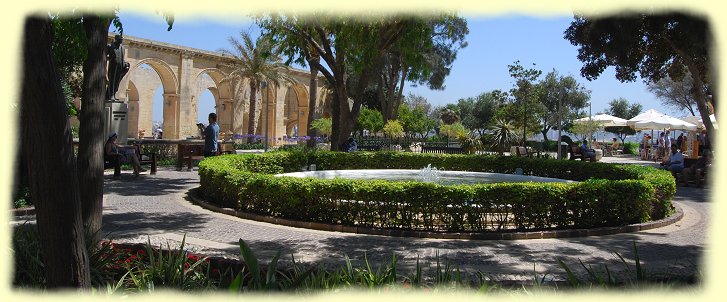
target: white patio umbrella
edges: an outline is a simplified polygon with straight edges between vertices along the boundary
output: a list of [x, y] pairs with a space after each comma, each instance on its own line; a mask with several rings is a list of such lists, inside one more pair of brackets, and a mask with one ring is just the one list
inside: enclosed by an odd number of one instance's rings
[[581, 118], [573, 121], [576, 123], [585, 123], [591, 121], [593, 121], [604, 127], [621, 126], [627, 126], [627, 120], [621, 118], [606, 114], [599, 114], [594, 116]]
[[661, 129], [682, 130], [696, 130], [696, 125], [687, 122], [667, 115], [662, 115], [654, 118], [641, 120], [633, 124], [633, 128], [637, 130], [657, 130]]
[[[705, 128], [702, 120], [700, 116], [687, 116], [680, 119], [693, 124], [694, 124], [699, 128]], [[709, 116], [709, 117], [715, 129], [718, 129], [718, 125], [714, 114], [713, 114]]]
[[[627, 125], [633, 127], [636, 123], [641, 121], [654, 119], [658, 117], [663, 116], [664, 114], [658, 111], [653, 109], [649, 109], [628, 120], [627, 121]], [[638, 130], [640, 129], [635, 129]]]

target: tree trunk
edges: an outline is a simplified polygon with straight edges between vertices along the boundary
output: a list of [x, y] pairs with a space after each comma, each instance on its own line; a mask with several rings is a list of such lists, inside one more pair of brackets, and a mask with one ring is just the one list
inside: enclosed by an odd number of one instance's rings
[[23, 42], [23, 74], [21, 101], [21, 139], [23, 150], [27, 152], [27, 162], [30, 185], [31, 197], [35, 204], [37, 222], [48, 289], [76, 287], [86, 289], [90, 287], [89, 261], [85, 247], [76, 164], [73, 152], [72, 137], [65, 101], [51, 54], [51, 26], [48, 19], [37, 17], [29, 17], [25, 23], [25, 34]]
[[[404, 87], [406, 80], [406, 75], [408, 70], [408, 66], [406, 64], [402, 63], [402, 72], [400, 80], [399, 87], [398, 95], [396, 99], [397, 105], [396, 103], [396, 108], [398, 109], [399, 105], [400, 106], [403, 99], [403, 93]], [[398, 111], [399, 110], [395, 110], [393, 115], [395, 119], [398, 118]]]
[[83, 65], [83, 78], [81, 110], [79, 116], [80, 124], [79, 128], [78, 179], [84, 186], [80, 193], [82, 208], [83, 225], [88, 239], [95, 243], [100, 242], [101, 234], [103, 200], [104, 132], [104, 98], [106, 90], [105, 80], [106, 70], [106, 48], [109, 22], [95, 15], [84, 15], [83, 24], [87, 39], [87, 49], [88, 55]]
[[710, 139], [712, 140], [712, 144], [714, 145], [714, 127], [709, 117], [710, 113], [709, 108], [707, 104], [707, 98], [702, 87], [704, 87], [704, 84], [701, 78], [701, 74], [698, 69], [694, 65], [688, 63], [687, 66], [690, 71], [692, 75], [693, 81], [693, 86], [691, 92], [696, 100], [697, 106], [699, 112]]
[[342, 146], [350, 134], [353, 127], [347, 92], [346, 91], [345, 84], [341, 84], [334, 92], [333, 106], [332, 123], [332, 132], [330, 141], [331, 143], [331, 151], [340, 151]]
[[385, 124], [392, 119], [389, 99], [385, 96], [384, 89], [384, 84], [383, 75], [379, 75], [378, 78], [377, 93], [377, 97], [380, 101], [382, 111], [383, 123]]
[[314, 117], [316, 108], [317, 100], [317, 92], [318, 82], [317, 80], [318, 72], [314, 65], [320, 62], [320, 56], [316, 56], [311, 58], [309, 63], [310, 69], [310, 76], [309, 99], [309, 111], [307, 123], [307, 133], [309, 137], [307, 144], [308, 147], [312, 148], [316, 146], [316, 142], [315, 139], [317, 132], [314, 128], [311, 127]]
[[252, 144], [254, 141], [255, 126], [256, 108], [256, 96], [258, 88], [257, 82], [251, 79], [250, 86], [249, 108], [248, 117], [248, 132], [247, 130], [248, 138], [248, 144]]
[[543, 135], [543, 139], [544, 145], [547, 145], [549, 141], [548, 137], [547, 136], [548, 131], [552, 128], [548, 127], [547, 128], [541, 129], [541, 134]]

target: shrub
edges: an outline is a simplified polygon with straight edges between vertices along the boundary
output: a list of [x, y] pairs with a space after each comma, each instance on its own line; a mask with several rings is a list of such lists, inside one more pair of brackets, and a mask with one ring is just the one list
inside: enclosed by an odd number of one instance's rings
[[[574, 161], [557, 161], [526, 158], [476, 155], [450, 155], [391, 152], [362, 152], [346, 153], [324, 152], [275, 152], [259, 155], [238, 155], [222, 156], [203, 161], [199, 166], [202, 190], [209, 201], [251, 213], [289, 219], [336, 224], [405, 230], [484, 232], [507, 229], [530, 230], [582, 227], [616, 226], [663, 218], [672, 212], [671, 199], [675, 193], [675, 184], [672, 176], [667, 172], [648, 167]], [[364, 169], [417, 169], [430, 165], [451, 170], [504, 173], [511, 174], [520, 167], [524, 174], [582, 181], [574, 183], [505, 183], [445, 186], [431, 183], [338, 179], [328, 180], [307, 178], [277, 177], [271, 174], [300, 171], [300, 167], [313, 163], [321, 170]]]

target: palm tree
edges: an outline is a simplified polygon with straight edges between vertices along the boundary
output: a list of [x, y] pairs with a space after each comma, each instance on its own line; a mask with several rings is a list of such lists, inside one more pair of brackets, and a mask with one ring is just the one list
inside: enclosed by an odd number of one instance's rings
[[517, 142], [519, 138], [515, 131], [515, 128], [510, 122], [500, 118], [499, 118], [494, 121], [494, 125], [490, 127], [491, 133], [492, 148], [496, 148], [496, 149], [500, 155], [503, 155], [506, 147], [513, 143]]
[[265, 82], [273, 85], [278, 86], [283, 82], [294, 83], [295, 81], [289, 74], [290, 67], [284, 64], [279, 56], [279, 51], [274, 46], [271, 40], [265, 36], [260, 36], [254, 42], [249, 32], [240, 32], [242, 42], [230, 36], [228, 40], [233, 47], [234, 51], [223, 49], [218, 50], [224, 54], [229, 55], [235, 58], [234, 63], [223, 63], [222, 67], [231, 71], [225, 80], [234, 80], [238, 83], [237, 87], [241, 88], [239, 84], [242, 83], [243, 79], [248, 79], [250, 90], [249, 102], [248, 143], [252, 143], [255, 127], [256, 97], [258, 90]]

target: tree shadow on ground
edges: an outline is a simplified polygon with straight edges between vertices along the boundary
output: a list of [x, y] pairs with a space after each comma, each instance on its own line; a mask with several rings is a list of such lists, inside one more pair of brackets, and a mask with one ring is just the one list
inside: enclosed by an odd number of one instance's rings
[[153, 175], [146, 175], [136, 178], [129, 176], [122, 175], [119, 179], [114, 179], [110, 177], [105, 177], [104, 182], [104, 194], [115, 194], [125, 196], [158, 196], [176, 193], [188, 189], [193, 184], [198, 184], [199, 180], [186, 178], [182, 179], [173, 179], [161, 177], [156, 177]]
[[136, 237], [140, 235], [147, 234], [169, 232], [194, 232], [204, 227], [203, 223], [209, 219], [207, 215], [187, 212], [179, 213], [161, 213], [139, 212], [126, 212], [124, 213], [112, 213], [104, 214], [102, 230], [104, 234], [109, 234], [109, 237], [113, 238]]

